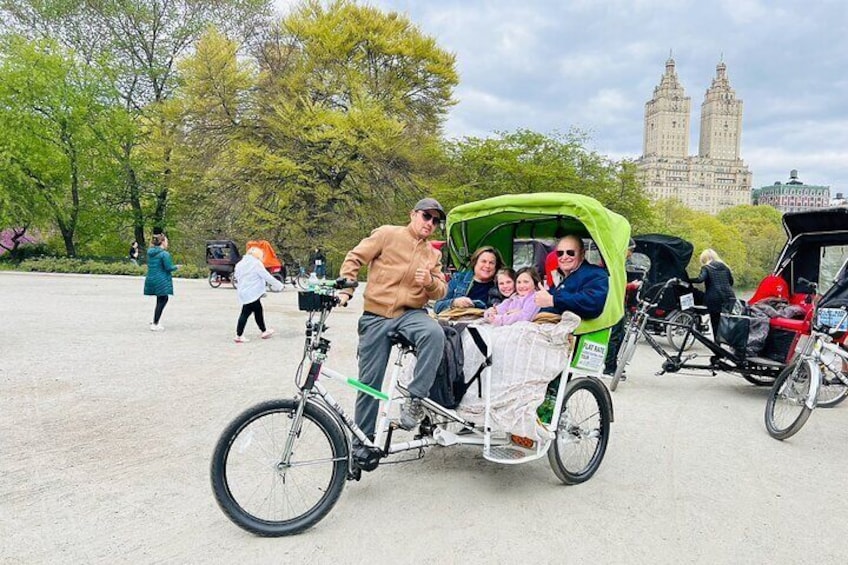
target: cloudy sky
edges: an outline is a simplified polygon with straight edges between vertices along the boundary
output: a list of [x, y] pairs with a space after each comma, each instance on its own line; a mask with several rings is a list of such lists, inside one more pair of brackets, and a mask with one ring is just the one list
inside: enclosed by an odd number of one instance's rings
[[[671, 49], [680, 80], [692, 104], [690, 154], [697, 154], [700, 106], [722, 56], [732, 86], [744, 104], [742, 157], [753, 173], [755, 187], [788, 180], [790, 169], [797, 169], [804, 184], [830, 185], [832, 193], [848, 193], [848, 7], [843, 0], [488, 0], [371, 0], [370, 5], [405, 14], [443, 48], [456, 54], [461, 80], [445, 131], [451, 136], [488, 136], [496, 132], [524, 128], [546, 133], [579, 128], [591, 136], [590, 148], [613, 158], [637, 158], [642, 152], [644, 105], [659, 82]], [[293, 1], [276, 0], [283, 13]]]

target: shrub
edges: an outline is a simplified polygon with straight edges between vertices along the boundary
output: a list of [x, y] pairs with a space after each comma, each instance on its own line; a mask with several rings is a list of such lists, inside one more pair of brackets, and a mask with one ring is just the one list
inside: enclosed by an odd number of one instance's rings
[[[144, 276], [147, 270], [146, 266], [133, 264], [128, 261], [120, 262], [111, 262], [42, 256], [24, 260], [17, 266], [17, 270], [35, 272], [94, 274]], [[181, 265], [179, 269], [174, 272], [174, 276], [180, 278], [205, 278], [208, 274], [207, 268], [194, 265]]]

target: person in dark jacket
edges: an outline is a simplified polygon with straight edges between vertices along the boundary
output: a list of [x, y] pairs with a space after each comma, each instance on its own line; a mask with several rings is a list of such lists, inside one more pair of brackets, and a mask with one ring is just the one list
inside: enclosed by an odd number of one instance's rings
[[699, 261], [702, 266], [698, 277], [689, 281], [693, 283], [703, 283], [705, 287], [704, 302], [710, 317], [714, 339], [718, 342], [718, 330], [722, 309], [727, 305], [732, 304], [736, 297], [733, 290], [734, 280], [730, 269], [713, 249], [706, 249], [699, 255]]
[[574, 235], [568, 235], [558, 241], [555, 252], [558, 259], [558, 269], [554, 276], [557, 285], [549, 291], [540, 289], [535, 296], [535, 302], [543, 311], [561, 314], [566, 311], [572, 312], [584, 320], [597, 318], [603, 311], [609, 290], [609, 276], [605, 269], [585, 261], [585, 251], [582, 239]]
[[159, 322], [163, 311], [169, 299], [169, 295], [173, 295], [172, 272], [176, 270], [177, 266], [173, 265], [170, 253], [168, 253], [168, 238], [163, 234], [155, 234], [152, 239], [152, 247], [147, 251], [148, 268], [144, 286], [144, 295], [157, 297], [154, 313], [154, 318], [149, 329], [153, 331], [163, 331], [164, 327]]

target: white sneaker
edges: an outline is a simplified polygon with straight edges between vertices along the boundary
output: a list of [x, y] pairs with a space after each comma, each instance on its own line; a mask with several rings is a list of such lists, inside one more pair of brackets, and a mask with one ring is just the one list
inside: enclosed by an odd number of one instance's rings
[[248, 339], [242, 336], [237, 336], [234, 338], [234, 342], [237, 343], [245, 343], [249, 341]]
[[165, 327], [160, 324], [151, 323], [149, 327], [150, 331], [158, 332], [163, 331], [164, 331]]
[[261, 338], [263, 339], [267, 339], [271, 337], [275, 332], [275, 330], [270, 328], [269, 328], [265, 331], [261, 333]]

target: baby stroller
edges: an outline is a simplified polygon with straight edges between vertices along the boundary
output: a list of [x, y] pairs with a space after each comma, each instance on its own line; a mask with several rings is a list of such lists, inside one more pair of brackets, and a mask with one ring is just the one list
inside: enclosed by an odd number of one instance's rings
[[212, 240], [206, 242], [206, 261], [210, 271], [208, 281], [211, 287], [216, 288], [220, 287], [224, 282], [230, 283], [236, 288], [236, 283], [233, 274], [236, 263], [241, 259], [241, 255], [235, 243], [230, 240]]

